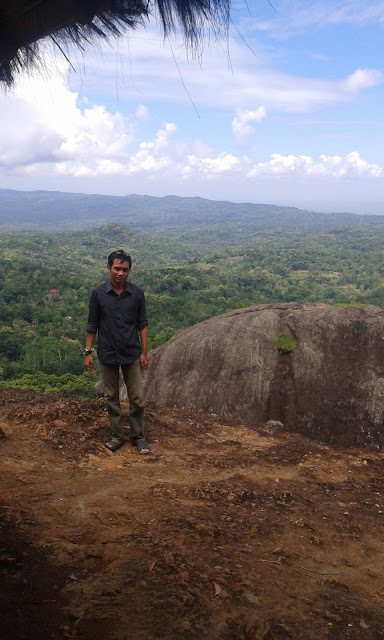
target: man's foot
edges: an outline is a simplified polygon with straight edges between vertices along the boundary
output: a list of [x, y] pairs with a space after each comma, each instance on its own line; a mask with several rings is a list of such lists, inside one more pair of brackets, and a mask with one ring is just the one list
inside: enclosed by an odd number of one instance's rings
[[112, 439], [112, 440], [106, 443], [105, 442], [105, 447], [109, 449], [110, 451], [114, 452], [118, 449], [124, 444], [124, 440]]
[[150, 453], [150, 449], [148, 444], [146, 440], [145, 439], [141, 439], [137, 441], [136, 445], [138, 453], [142, 455], [145, 455]]

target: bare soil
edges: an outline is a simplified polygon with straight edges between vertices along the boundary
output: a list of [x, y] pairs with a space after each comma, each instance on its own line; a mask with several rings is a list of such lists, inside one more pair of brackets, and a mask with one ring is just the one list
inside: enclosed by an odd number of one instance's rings
[[146, 407], [146, 429], [153, 453], [142, 457], [128, 444], [112, 455], [102, 444], [110, 434], [107, 416], [97, 402], [0, 389], [1, 504], [0, 513], [0, 640], [175, 640], [280, 640], [302, 638], [306, 640], [384, 640], [384, 455], [375, 449], [342, 449], [319, 445], [292, 433], [243, 424], [232, 419], [167, 408]]

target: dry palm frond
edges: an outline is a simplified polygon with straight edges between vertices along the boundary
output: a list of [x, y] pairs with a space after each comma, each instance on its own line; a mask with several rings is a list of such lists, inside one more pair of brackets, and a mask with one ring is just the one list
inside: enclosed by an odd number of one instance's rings
[[189, 44], [197, 44], [200, 40], [204, 26], [207, 22], [214, 28], [228, 26], [231, 0], [47, 0], [0, 0], [0, 82], [11, 85], [16, 74], [23, 69], [39, 65], [42, 58], [40, 42], [44, 38], [51, 36], [53, 41], [60, 49], [74, 43], [81, 48], [96, 37], [107, 38], [112, 36], [116, 37], [137, 26], [154, 14], [159, 15], [165, 35], [180, 25]]

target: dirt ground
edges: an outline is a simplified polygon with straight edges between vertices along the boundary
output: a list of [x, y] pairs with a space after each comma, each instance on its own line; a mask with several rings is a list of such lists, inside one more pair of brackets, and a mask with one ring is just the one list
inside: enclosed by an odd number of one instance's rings
[[246, 425], [232, 419], [147, 406], [146, 429], [153, 453], [142, 457], [128, 444], [112, 455], [102, 444], [109, 434], [107, 415], [97, 402], [0, 389], [0, 491], [0, 640], [199, 640], [283, 640], [287, 639], [384, 640], [384, 454], [370, 449], [337, 449], [317, 444], [283, 430]]

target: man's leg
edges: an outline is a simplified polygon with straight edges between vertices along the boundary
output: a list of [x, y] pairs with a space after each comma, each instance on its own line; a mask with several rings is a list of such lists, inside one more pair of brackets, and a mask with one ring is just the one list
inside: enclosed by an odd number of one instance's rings
[[112, 435], [112, 440], [124, 441], [124, 436], [123, 417], [119, 397], [119, 365], [111, 365], [99, 362], [101, 377], [104, 390], [104, 395], [109, 418], [111, 423]]
[[142, 440], [145, 438], [144, 433], [143, 421], [144, 409], [144, 391], [140, 363], [140, 358], [135, 361], [127, 365], [122, 365], [122, 370], [127, 389], [129, 404], [130, 439], [132, 444], [136, 445], [138, 440]]

